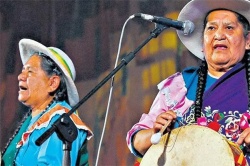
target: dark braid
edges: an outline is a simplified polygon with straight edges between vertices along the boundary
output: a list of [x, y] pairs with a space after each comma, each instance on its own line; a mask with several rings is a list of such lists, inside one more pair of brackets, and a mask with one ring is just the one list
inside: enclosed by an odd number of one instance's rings
[[[11, 142], [18, 133], [23, 124], [30, 115], [31, 115], [32, 109], [29, 109], [29, 110], [25, 115], [20, 123], [18, 127], [15, 131], [13, 135], [9, 140], [4, 149], [2, 152], [2, 156], [6, 151]], [[40, 115], [39, 119], [44, 113], [45, 113], [47, 112], [50, 106], [54, 103], [55, 99], [54, 97], [52, 101], [51, 99], [51, 101]]]
[[245, 57], [246, 55], [246, 75], [247, 79], [248, 91], [248, 101], [249, 99], [248, 104], [248, 109], [250, 112], [250, 51], [247, 51]]
[[4, 154], [7, 148], [11, 142], [15, 137], [19, 131], [23, 124], [30, 115], [31, 113], [31, 108], [25, 115], [19, 125], [14, 132], [13, 136], [11, 137], [10, 138], [7, 143], [2, 152], [2, 156]]
[[202, 61], [202, 63], [198, 71], [198, 80], [196, 93], [195, 108], [195, 119], [197, 122], [197, 118], [201, 117], [202, 108], [203, 96], [205, 88], [207, 76], [207, 66], [206, 61]]
[[[205, 90], [207, 74], [207, 65], [205, 61], [202, 61], [202, 65], [200, 66], [198, 80], [196, 95], [195, 106], [195, 119], [197, 122], [197, 118], [201, 117], [202, 108], [203, 96]], [[249, 100], [248, 104], [248, 108], [250, 111], [250, 52], [248, 51], [245, 56], [246, 60], [246, 71], [248, 87], [248, 96]], [[244, 32], [244, 36], [246, 39], [249, 32], [250, 27], [249, 23], [245, 17], [240, 14], [236, 12], [233, 11], [231, 11], [235, 13], [239, 22], [243, 25]], [[218, 10], [219, 10], [222, 8], [217, 8], [219, 9], [212, 10], [207, 13], [205, 18], [203, 26], [204, 25], [203, 29], [205, 29], [207, 22], [207, 16], [212, 12]], [[227, 10], [229, 9], [221, 9], [223, 10]]]

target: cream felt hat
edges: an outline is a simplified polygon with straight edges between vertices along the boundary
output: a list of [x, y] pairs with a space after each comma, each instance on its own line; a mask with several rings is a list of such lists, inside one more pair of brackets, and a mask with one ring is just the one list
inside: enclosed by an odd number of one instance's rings
[[188, 35], [184, 35], [182, 31], [177, 31], [177, 33], [180, 39], [187, 49], [196, 56], [201, 59], [204, 59], [204, 55], [202, 51], [202, 40], [203, 26], [204, 20], [208, 12], [215, 9], [227, 9], [238, 13], [245, 17], [248, 21], [250, 24], [250, 1], [248, 0], [191, 0], [190, 2], [186, 4], [182, 10], [181, 10], [179, 15], [178, 18], [179, 21], [184, 21], [189, 20], [194, 23], [195, 27], [194, 31], [190, 34]]
[[72, 107], [73, 106], [79, 102], [79, 97], [77, 89], [74, 83], [74, 82], [76, 75], [75, 68], [70, 58], [61, 50], [57, 48], [53, 47], [47, 47], [43, 45], [42, 44], [30, 39], [21, 39], [19, 42], [19, 49], [22, 62], [24, 64], [27, 62], [31, 55], [35, 53], [43, 53], [50, 57], [55, 63], [59, 66], [63, 73], [66, 81], [67, 91], [69, 103]]

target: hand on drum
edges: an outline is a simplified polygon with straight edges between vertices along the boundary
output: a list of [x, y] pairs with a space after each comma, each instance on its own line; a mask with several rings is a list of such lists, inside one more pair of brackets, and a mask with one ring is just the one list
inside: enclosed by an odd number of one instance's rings
[[[160, 131], [168, 121], [171, 121], [170, 126], [171, 124], [171, 123], [175, 122], [175, 121], [177, 117], [176, 113], [171, 110], [170, 110], [168, 111], [167, 111], [158, 115], [154, 124], [154, 133], [156, 133]], [[167, 130], [170, 130], [168, 127]]]
[[245, 143], [249, 148], [250, 144], [250, 128], [246, 128], [241, 134], [238, 140], [237, 139], [237, 144], [240, 145], [244, 144]]

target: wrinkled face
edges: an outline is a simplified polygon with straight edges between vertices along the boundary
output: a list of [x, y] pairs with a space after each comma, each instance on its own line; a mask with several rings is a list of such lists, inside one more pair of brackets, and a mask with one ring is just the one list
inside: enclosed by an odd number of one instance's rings
[[218, 71], [225, 72], [227, 71], [238, 62], [241, 61], [245, 53], [245, 49], [249, 49], [250, 42], [249, 37], [244, 37], [244, 30], [242, 24], [238, 20], [236, 14], [230, 11], [224, 10], [218, 10], [210, 13], [207, 18], [207, 23], [204, 30], [203, 49], [208, 66], [209, 71]]
[[41, 105], [43, 101], [51, 100], [49, 94], [51, 90], [50, 86], [51, 84], [50, 77], [48, 77], [41, 67], [41, 59], [42, 58], [37, 55], [33, 55], [27, 62], [23, 67], [22, 71], [19, 75], [18, 77], [19, 85], [19, 91], [18, 100], [27, 106], [36, 107]]

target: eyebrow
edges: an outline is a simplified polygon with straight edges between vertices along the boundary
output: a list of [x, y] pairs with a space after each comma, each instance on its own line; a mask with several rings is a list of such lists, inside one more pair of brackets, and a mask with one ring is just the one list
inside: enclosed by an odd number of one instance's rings
[[35, 68], [31, 66], [27, 65], [29, 66], [25, 66], [25, 64], [22, 69], [22, 70], [26, 70], [30, 69], [34, 70]]
[[[227, 22], [223, 22], [223, 25], [233, 25], [231, 24], [237, 25], [237, 23], [233, 21], [229, 21], [231, 22], [228, 21]], [[215, 25], [218, 24], [214, 21], [210, 22], [207, 22], [206, 26], [207, 24], [211, 25]]]

